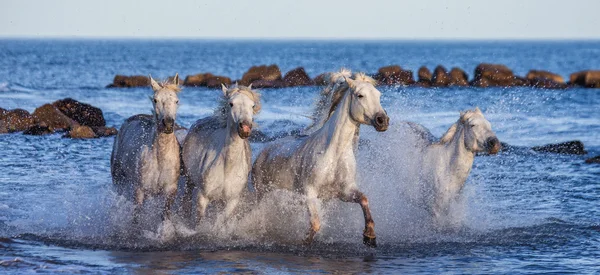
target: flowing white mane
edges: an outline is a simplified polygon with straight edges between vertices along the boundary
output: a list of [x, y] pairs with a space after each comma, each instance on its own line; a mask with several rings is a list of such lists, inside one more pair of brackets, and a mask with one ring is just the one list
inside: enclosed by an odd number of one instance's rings
[[459, 120], [450, 127], [445, 134], [443, 134], [438, 143], [439, 144], [441, 145], [449, 143], [454, 137], [457, 131], [459, 124], [462, 124], [468, 121], [473, 115], [478, 114], [483, 114], [477, 106], [476, 108], [472, 110], [468, 110], [460, 113], [460, 117]]

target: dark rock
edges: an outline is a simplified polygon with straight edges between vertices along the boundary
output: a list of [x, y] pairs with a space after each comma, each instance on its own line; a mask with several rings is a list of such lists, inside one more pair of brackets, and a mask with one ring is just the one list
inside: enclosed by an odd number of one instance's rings
[[252, 84], [252, 88], [281, 88], [286, 87], [286, 85], [283, 80], [270, 80], [258, 79], [260, 80], [255, 80], [250, 84]]
[[77, 126], [73, 128], [64, 136], [66, 137], [76, 139], [85, 139], [94, 138], [97, 136], [96, 135], [92, 129], [93, 128], [91, 128], [87, 126]]
[[445, 87], [449, 85], [450, 79], [447, 71], [445, 67], [438, 65], [434, 70], [431, 82], [433, 86], [440, 87]]
[[584, 145], [580, 140], [571, 141], [555, 144], [549, 144], [541, 146], [532, 147], [532, 150], [539, 152], [545, 152], [563, 154], [568, 154], [583, 155], [588, 153], [584, 150]]
[[568, 88], [562, 76], [547, 71], [537, 70], [531, 70], [527, 73], [526, 78], [529, 82], [531, 86], [538, 88], [557, 89]]
[[107, 88], [122, 88], [143, 87], [148, 86], [150, 85], [150, 81], [148, 77], [146, 76], [136, 75], [132, 76], [116, 75], [113, 80], [113, 83], [108, 85]]
[[54, 130], [46, 124], [42, 122], [36, 125], [34, 125], [28, 129], [23, 132], [23, 134], [28, 135], [45, 135], [54, 133]]
[[513, 80], [512, 86], [518, 86], [522, 87], [527, 86], [531, 86], [531, 82], [527, 79], [523, 77], [517, 76], [515, 76]]
[[598, 156], [596, 156], [585, 160], [585, 163], [591, 164], [592, 163], [599, 163], [600, 165], [600, 155]]
[[52, 104], [59, 110], [68, 117], [82, 125], [87, 126], [92, 126], [96, 127], [105, 126], [106, 124], [105, 120], [103, 116], [102, 110], [89, 104], [83, 103], [70, 98], [65, 98], [65, 99], [56, 101]]
[[0, 133], [8, 133], [22, 131], [29, 129], [31, 126], [35, 125], [35, 120], [33, 116], [27, 111], [22, 109], [15, 109], [9, 111], [5, 110], [0, 113]]
[[418, 81], [421, 82], [431, 82], [432, 80], [432, 74], [428, 68], [424, 66], [423, 66], [419, 68], [418, 73]]
[[98, 137], [107, 137], [116, 135], [118, 132], [116, 128], [114, 127], [107, 127], [102, 126], [98, 127], [91, 127], [97, 138]]
[[221, 76], [217, 76], [210, 73], [200, 73], [202, 74], [191, 75], [187, 75], [183, 83], [184, 86], [188, 86], [197, 87], [204, 86], [212, 88], [220, 88], [222, 84], [229, 86], [233, 83], [229, 77]]
[[327, 74], [326, 73], [322, 73], [314, 78], [313, 81], [315, 84], [316, 85], [323, 86], [327, 85], [326, 78]]
[[260, 85], [263, 87], [268, 87], [267, 84], [277, 85], [281, 84], [281, 88], [283, 86], [282, 75], [280, 70], [278, 66], [273, 64], [268, 66], [264, 65], [258, 66], [253, 66], [245, 73], [240, 81], [240, 84], [246, 86], [253, 84], [253, 87], [256, 87], [255, 81], [261, 81]]
[[36, 109], [32, 114], [38, 124], [42, 124], [45, 125], [45, 128], [49, 128], [53, 131], [67, 130], [78, 124], [78, 123], [64, 114], [57, 108], [51, 104], [44, 104]]
[[570, 84], [575, 85], [592, 88], [600, 88], [600, 71], [588, 70], [584, 71], [582, 71], [574, 73], [570, 75]]
[[455, 67], [454, 67], [450, 70], [449, 75], [449, 86], [467, 86], [469, 85], [467, 73], [463, 70], [459, 68]]
[[474, 72], [474, 80], [470, 83], [472, 86], [483, 87], [498, 86], [509, 87], [515, 85], [515, 77], [513, 73], [509, 68], [504, 65], [498, 64], [490, 64], [482, 63], [477, 66]]
[[396, 65], [389, 66], [383, 67], [378, 70], [378, 73], [373, 76], [374, 79], [378, 81], [379, 84], [388, 85], [411, 85], [415, 83], [413, 76], [413, 72], [409, 70], [403, 70], [400, 66]]
[[287, 87], [295, 86], [305, 86], [314, 85], [314, 82], [312, 80], [305, 71], [303, 67], [298, 67], [286, 73], [284, 77], [283, 76], [283, 81]]

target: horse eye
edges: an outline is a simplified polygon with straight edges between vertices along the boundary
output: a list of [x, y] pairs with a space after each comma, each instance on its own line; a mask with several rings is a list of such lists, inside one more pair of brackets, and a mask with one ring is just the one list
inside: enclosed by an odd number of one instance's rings
[[230, 107], [233, 107], [233, 103], [229, 103]]
[[178, 101], [177, 99], [176, 104], [179, 104], [179, 100]]
[[365, 97], [361, 94], [358, 94], [357, 96], [358, 98], [362, 98]]
[[154, 103], [157, 103], [157, 99], [153, 99]]
[[475, 124], [470, 124], [470, 127], [474, 127], [478, 125]]

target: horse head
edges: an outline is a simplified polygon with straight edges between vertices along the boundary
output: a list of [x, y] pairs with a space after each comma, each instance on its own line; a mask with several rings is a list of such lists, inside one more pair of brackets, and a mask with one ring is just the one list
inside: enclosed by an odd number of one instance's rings
[[176, 115], [179, 101], [178, 96], [178, 92], [180, 91], [178, 74], [177, 73], [171, 82], [157, 83], [150, 75], [150, 81], [154, 94], [151, 99], [153, 104], [153, 111], [158, 127], [158, 131], [161, 133], [169, 134], [173, 133], [174, 129]]
[[236, 85], [228, 89], [225, 85], [222, 85], [222, 89], [227, 106], [225, 106], [228, 120], [232, 122], [231, 127], [236, 127], [236, 130], [241, 139], [245, 139], [250, 136], [253, 125], [253, 115], [257, 114], [260, 110], [260, 95], [251, 89], [251, 85], [247, 87]]
[[490, 122], [485, 117], [478, 107], [473, 110], [469, 110], [461, 113], [460, 118], [460, 122], [463, 126], [464, 130], [464, 137], [465, 147], [472, 152], [482, 152], [484, 151], [490, 154], [496, 154], [501, 148], [500, 142], [493, 131], [492, 131]]
[[354, 121], [363, 124], [371, 125], [378, 131], [382, 132], [387, 130], [389, 125], [389, 118], [380, 103], [381, 92], [377, 90], [371, 82], [358, 80], [353, 80], [349, 78], [345, 78], [348, 85], [351, 99], [350, 106], [350, 115]]

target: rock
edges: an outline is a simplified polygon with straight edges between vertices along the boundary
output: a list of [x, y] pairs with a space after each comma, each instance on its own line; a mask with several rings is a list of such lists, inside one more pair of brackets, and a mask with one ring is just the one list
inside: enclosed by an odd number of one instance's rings
[[432, 74], [428, 68], [424, 66], [423, 66], [419, 68], [418, 73], [418, 81], [421, 82], [431, 82], [432, 78]]
[[454, 67], [450, 70], [449, 75], [449, 86], [467, 86], [469, 85], [467, 73], [463, 70], [459, 68], [455, 67]]
[[114, 127], [107, 127], [101, 126], [99, 127], [92, 127], [93, 132], [95, 133], [96, 137], [107, 137], [116, 135], [118, 132], [118, 130]]
[[[45, 104], [35, 109], [35, 110], [32, 114], [38, 124], [38, 129], [42, 123], [45, 127], [39, 128], [49, 128], [53, 131], [57, 131], [66, 130], [70, 129], [76, 125], [80, 125], [78, 123], [64, 114], [57, 108], [51, 104]], [[34, 131], [34, 132], [39, 131], [39, 129]]]
[[148, 77], [146, 76], [136, 75], [132, 76], [116, 75], [113, 80], [113, 83], [108, 85], [107, 88], [120, 88], [143, 87], [148, 86], [150, 85], [150, 81]]
[[197, 87], [204, 86], [212, 88], [220, 88], [222, 83], [227, 86], [231, 86], [232, 82], [230, 78], [225, 76], [217, 76], [210, 73], [201, 73], [199, 74], [186, 76], [186, 77], [183, 83], [184, 86], [188, 86]]
[[259, 80], [255, 80], [250, 84], [252, 84], [252, 88], [281, 88], [286, 87], [286, 85], [283, 80], [271, 80], [257, 79]]
[[305, 71], [303, 67], [299, 67], [294, 69], [287, 72], [283, 78], [283, 81], [287, 87], [298, 86], [305, 86], [314, 85], [314, 82], [312, 80]]
[[378, 81], [378, 83], [386, 85], [411, 85], [415, 83], [413, 76], [413, 72], [409, 70], [403, 70], [400, 66], [396, 65], [389, 66], [383, 67], [378, 70], [378, 73], [373, 76], [374, 79]]
[[327, 85], [326, 81], [326, 77], [327, 75], [326, 73], [322, 73], [314, 78], [313, 81], [316, 84], [314, 85], [323, 86]]
[[68, 132], [65, 136], [66, 137], [76, 139], [84, 139], [95, 138], [96, 136], [93, 130], [88, 126], [76, 126]]
[[596, 156], [585, 160], [585, 163], [591, 164], [592, 163], [600, 163], [600, 155], [598, 156]]
[[45, 135], [54, 133], [54, 130], [46, 124], [42, 122], [36, 125], [34, 125], [28, 129], [23, 132], [23, 134], [28, 135]]
[[450, 79], [447, 71], [445, 67], [438, 65], [434, 70], [431, 82], [433, 86], [440, 87], [445, 87], [449, 85]]
[[545, 152], [563, 154], [568, 154], [583, 155], [588, 153], [584, 150], [584, 145], [580, 140], [570, 141], [561, 143], [553, 144], [549, 144], [541, 146], [532, 147], [532, 150], [539, 152]]
[[474, 78], [470, 85], [480, 87], [501, 86], [508, 87], [514, 86], [515, 82], [515, 77], [513, 73], [509, 68], [504, 65], [496, 64], [490, 64], [482, 63], [477, 66], [474, 72]]
[[548, 71], [538, 70], [531, 70], [527, 73], [526, 78], [530, 80], [539, 79], [546, 79], [559, 83], [565, 83], [564, 78], [558, 74], [552, 73]]
[[26, 130], [35, 125], [35, 120], [33, 116], [27, 111], [22, 109], [15, 109], [9, 111], [5, 110], [0, 113], [0, 133], [8, 133], [22, 131]]
[[575, 85], [592, 88], [600, 88], [600, 71], [588, 70], [586, 71], [582, 71], [571, 74], [569, 83], [573, 85]]
[[257, 81], [262, 81], [260, 83], [261, 87], [266, 88], [268, 84], [273, 84], [271, 85], [279, 84], [283, 87], [282, 75], [280, 70], [278, 66], [273, 64], [268, 66], [264, 65], [251, 67], [243, 76], [239, 84], [246, 86], [253, 84], [253, 87], [258, 87], [253, 83]]
[[527, 73], [526, 78], [529, 82], [531, 86], [538, 88], [556, 89], [559, 88], [568, 88], [562, 76], [547, 71], [537, 70], [531, 70]]
[[87, 126], [92, 126], [96, 127], [105, 126], [106, 124], [105, 120], [103, 116], [102, 110], [89, 104], [83, 103], [70, 98], [65, 98], [65, 99], [56, 101], [52, 105], [54, 106], [64, 114], [68, 117], [82, 125]]

